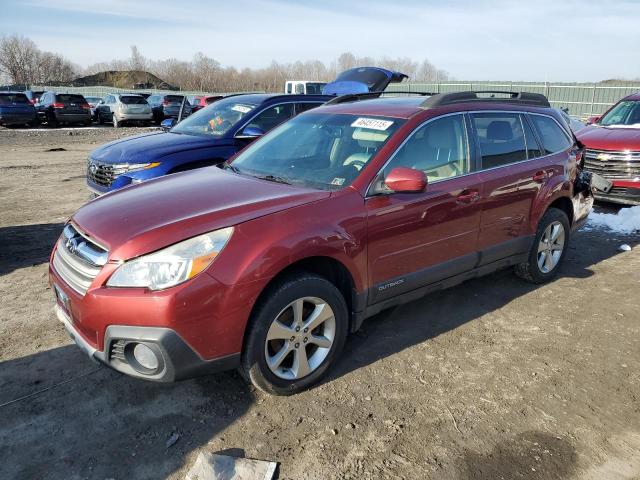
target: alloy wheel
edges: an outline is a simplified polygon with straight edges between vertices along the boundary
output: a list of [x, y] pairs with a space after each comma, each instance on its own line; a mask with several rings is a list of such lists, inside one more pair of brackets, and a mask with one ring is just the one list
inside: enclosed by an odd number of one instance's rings
[[565, 244], [565, 229], [561, 222], [555, 221], [548, 225], [540, 239], [538, 247], [537, 260], [538, 267], [542, 273], [550, 273], [558, 264], [562, 255]]
[[268, 368], [278, 377], [287, 380], [298, 380], [310, 374], [323, 364], [329, 353], [334, 342], [336, 331], [336, 321], [334, 313], [328, 303], [318, 297], [303, 297], [295, 300], [289, 304], [278, 314], [269, 327], [265, 343], [265, 357]]

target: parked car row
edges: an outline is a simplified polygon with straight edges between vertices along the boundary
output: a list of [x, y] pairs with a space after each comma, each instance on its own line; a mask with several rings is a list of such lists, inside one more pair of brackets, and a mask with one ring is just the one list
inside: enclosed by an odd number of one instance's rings
[[343, 95], [236, 95], [214, 102], [164, 132], [146, 134], [106, 144], [89, 155], [87, 181], [90, 190], [103, 195], [78, 210], [68, 222], [51, 256], [50, 279], [56, 298], [56, 313], [78, 346], [93, 358], [131, 376], [156, 381], [170, 381], [237, 367], [256, 387], [273, 394], [290, 395], [316, 384], [338, 359], [349, 333], [357, 331], [365, 319], [383, 310], [498, 269], [512, 267], [524, 279], [538, 284], [555, 278], [567, 251], [572, 233], [585, 222], [593, 202], [591, 178], [585, 175], [583, 149], [561, 114], [540, 94], [514, 93], [504, 98], [491, 98], [472, 92], [419, 96], [377, 98], [386, 85], [403, 74], [364, 68], [363, 81], [349, 92], [347, 82], [359, 82], [351, 76], [341, 85], [331, 85]]
[[[120, 93], [107, 95], [103, 97], [85, 97], [79, 94], [59, 93], [48, 91], [27, 91], [25, 92], [2, 92], [0, 124], [4, 126], [45, 124], [50, 127], [56, 127], [60, 125], [91, 125], [94, 121], [100, 124], [111, 123], [117, 128], [126, 124], [146, 125], [159, 124], [167, 118], [178, 119], [178, 117], [187, 118], [192, 112], [192, 107], [184, 95], [168, 94]], [[198, 103], [198, 109], [222, 97], [218, 96], [192, 96]]]

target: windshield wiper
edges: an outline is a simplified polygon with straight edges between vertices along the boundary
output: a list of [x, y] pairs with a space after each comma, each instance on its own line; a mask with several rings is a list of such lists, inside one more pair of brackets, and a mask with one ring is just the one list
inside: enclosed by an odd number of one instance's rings
[[224, 170], [230, 170], [235, 173], [238, 174], [240, 174], [240, 170], [236, 167], [231, 164], [225, 163], [223, 167]]
[[287, 181], [285, 178], [268, 174], [270, 175], [265, 175], [261, 176], [259, 175], [255, 175], [255, 178], [259, 178], [260, 179], [278, 183], [286, 184], [287, 185], [291, 185], [291, 182]]

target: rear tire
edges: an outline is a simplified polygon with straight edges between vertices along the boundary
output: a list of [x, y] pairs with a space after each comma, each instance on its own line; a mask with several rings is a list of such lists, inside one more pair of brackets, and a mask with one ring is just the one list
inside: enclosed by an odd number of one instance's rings
[[262, 391], [275, 395], [292, 395], [308, 388], [318, 382], [336, 361], [344, 346], [348, 332], [349, 318], [346, 302], [339, 290], [328, 280], [312, 274], [301, 273], [286, 278], [271, 287], [255, 309], [250, 322], [242, 356], [241, 373]]
[[51, 128], [56, 128], [59, 126], [59, 122], [57, 120], [54, 113], [53, 115], [52, 113], [47, 116], [47, 125]]
[[570, 223], [565, 212], [555, 208], [550, 208], [543, 216], [539, 222], [536, 234], [530, 250], [527, 262], [515, 266], [516, 275], [532, 283], [539, 284], [547, 282], [557, 276], [560, 267], [568, 249], [570, 237]]

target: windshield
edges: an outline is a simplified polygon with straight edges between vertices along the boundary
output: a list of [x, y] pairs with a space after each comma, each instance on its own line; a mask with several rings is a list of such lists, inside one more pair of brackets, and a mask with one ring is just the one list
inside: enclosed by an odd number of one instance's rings
[[90, 103], [98, 103], [103, 99], [100, 97], [85, 97], [86, 101]]
[[236, 157], [228, 167], [240, 174], [251, 175], [285, 183], [300, 184], [316, 188], [332, 190], [348, 186], [356, 179], [364, 167], [405, 121], [393, 118], [321, 113], [310, 113], [298, 116], [274, 130], [272, 133], [254, 143]]
[[199, 136], [214, 136], [219, 137], [223, 135], [255, 108], [256, 104], [243, 103], [239, 97], [224, 100], [220, 100], [190, 116], [171, 129], [171, 132]]
[[640, 101], [622, 101], [614, 107], [605, 115], [602, 118], [598, 123], [603, 126], [635, 126], [640, 128]]

